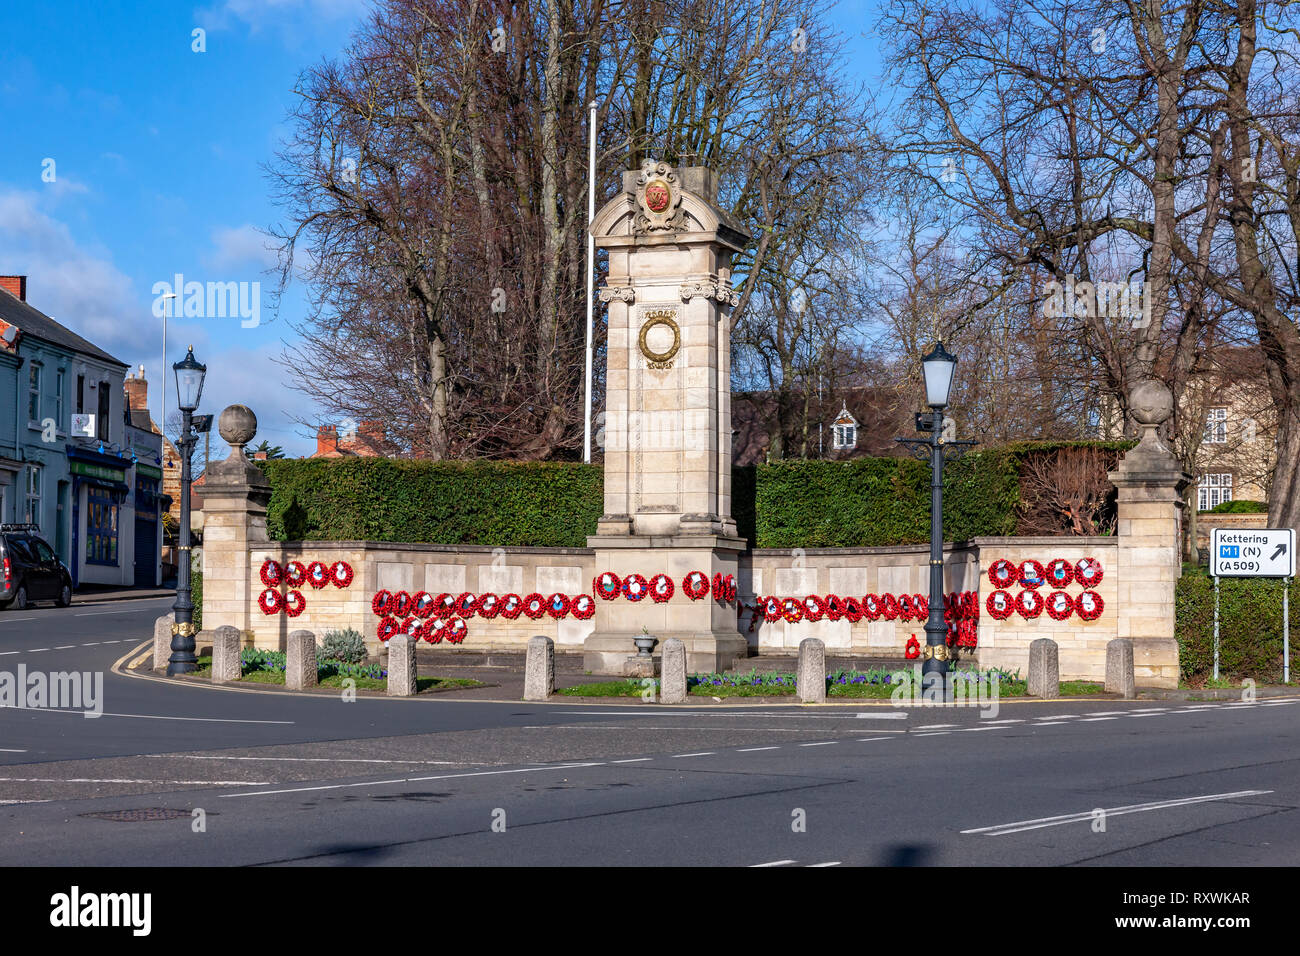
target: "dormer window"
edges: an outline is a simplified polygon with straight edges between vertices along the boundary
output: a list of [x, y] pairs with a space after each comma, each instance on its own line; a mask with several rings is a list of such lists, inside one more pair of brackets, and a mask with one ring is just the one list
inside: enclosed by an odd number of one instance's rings
[[832, 448], [837, 451], [849, 450], [856, 447], [858, 422], [847, 409], [846, 405], [842, 405], [841, 411], [832, 424]]

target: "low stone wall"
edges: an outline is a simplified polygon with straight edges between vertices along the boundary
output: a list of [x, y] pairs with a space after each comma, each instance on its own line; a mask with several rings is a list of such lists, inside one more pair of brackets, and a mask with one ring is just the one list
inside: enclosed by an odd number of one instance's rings
[[[981, 666], [1018, 670], [1023, 678], [1028, 672], [1030, 643], [1037, 638], [1050, 638], [1058, 647], [1061, 680], [1104, 680], [1106, 645], [1118, 635], [1118, 540], [1114, 537], [992, 537], [975, 539], [983, 572], [980, 579], [979, 658]], [[1027, 619], [1014, 610], [1005, 620], [996, 620], [987, 609], [988, 596], [996, 589], [988, 576], [988, 567], [1001, 558], [1018, 565], [1028, 559], [1036, 560], [1046, 567], [1054, 559], [1064, 559], [1073, 566], [1084, 557], [1101, 563], [1102, 579], [1093, 589], [1103, 602], [1102, 614], [1090, 622], [1075, 613], [1057, 622], [1044, 609], [1037, 618]], [[1086, 589], [1076, 582], [1062, 589], [1075, 599]], [[1048, 584], [1036, 589], [1045, 599], [1055, 589]], [[1005, 589], [1014, 597], [1025, 589], [1018, 584]]]
[[[596, 568], [592, 549], [499, 548], [346, 541], [342, 542], [259, 542], [247, 548], [245, 569], [254, 608], [205, 588], [204, 620], [219, 624], [232, 617], [245, 617], [252, 625], [243, 631], [244, 645], [283, 651], [289, 632], [306, 628], [322, 638], [327, 630], [353, 628], [363, 635], [371, 655], [383, 651], [371, 599], [380, 591], [461, 594], [591, 594]], [[1027, 673], [1030, 641], [1047, 636], [1060, 646], [1061, 679], [1104, 679], [1106, 644], [1117, 636], [1117, 538], [985, 538], [944, 548], [945, 593], [975, 591], [979, 599], [979, 648], [961, 651], [961, 659]], [[765, 621], [754, 609], [762, 597], [793, 598], [928, 593], [928, 545], [842, 549], [758, 549], [739, 558], [737, 627], [749, 642], [751, 654], [795, 654], [803, 639], [821, 640], [829, 652], [850, 656], [904, 660], [909, 637], [925, 643], [924, 620]], [[1000, 622], [987, 613], [987, 597], [994, 590], [986, 571], [999, 557], [1013, 562], [1094, 559], [1103, 567], [1103, 579], [1095, 589], [1105, 605], [1099, 619], [1085, 622], [1076, 613], [1059, 622], [1044, 612], [1032, 620], [1015, 613]], [[553, 639], [558, 653], [579, 653], [594, 629], [594, 619], [470, 617], [464, 644], [423, 645], [428, 651], [524, 651], [530, 638], [540, 635]], [[260, 569], [267, 560], [279, 565], [346, 562], [354, 571], [348, 588], [299, 586], [306, 607], [297, 615], [262, 613], [256, 602], [263, 588]], [[689, 601], [679, 583], [669, 604]], [[1084, 589], [1076, 583], [1064, 589], [1074, 598]], [[1017, 585], [1007, 588], [1013, 596], [1024, 589]], [[1037, 589], [1045, 598], [1053, 588]], [[662, 610], [647, 601], [647, 610]]]
[[[751, 608], [761, 596], [791, 597], [802, 600], [808, 595], [854, 597], [860, 601], [867, 594], [926, 594], [929, 589], [929, 545], [852, 549], [759, 549], [741, 557], [738, 589], [741, 600]], [[755, 651], [795, 654], [803, 638], [816, 637], [832, 652], [903, 658], [907, 639], [916, 634], [919, 644], [925, 644], [924, 621], [850, 620], [828, 621], [768, 622], [748, 611], [741, 614], [739, 628]], [[947, 545], [944, 552], [945, 592], [976, 590], [980, 573], [978, 549], [968, 545]]]

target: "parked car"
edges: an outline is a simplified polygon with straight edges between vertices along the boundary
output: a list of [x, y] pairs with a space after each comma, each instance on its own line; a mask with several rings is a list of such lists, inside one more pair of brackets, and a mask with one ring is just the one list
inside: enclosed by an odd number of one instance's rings
[[39, 534], [37, 526], [26, 524], [0, 524], [0, 607], [22, 610], [37, 601], [52, 601], [62, 608], [70, 605], [72, 597], [72, 580], [69, 570], [58, 558], [51, 547]]

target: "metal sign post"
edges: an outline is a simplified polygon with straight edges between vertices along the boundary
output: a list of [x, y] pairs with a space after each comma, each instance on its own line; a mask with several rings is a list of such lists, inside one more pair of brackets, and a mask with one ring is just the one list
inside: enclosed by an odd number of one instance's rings
[[1292, 579], [1288, 577], [1284, 583], [1283, 616], [1283, 631], [1284, 683], [1290, 684], [1289, 667], [1289, 591]]
[[1213, 648], [1213, 677], [1216, 682], [1219, 678], [1220, 623], [1220, 605], [1219, 576], [1213, 577], [1214, 585], [1214, 625]]

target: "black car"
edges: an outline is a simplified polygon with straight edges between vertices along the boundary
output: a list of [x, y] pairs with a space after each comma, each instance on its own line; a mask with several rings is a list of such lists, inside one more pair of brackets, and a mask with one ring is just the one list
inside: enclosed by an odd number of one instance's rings
[[69, 606], [72, 596], [72, 581], [70, 573], [44, 539], [40, 537], [37, 526], [24, 524], [0, 524], [0, 606], [22, 611], [35, 601], [53, 601], [60, 607]]

